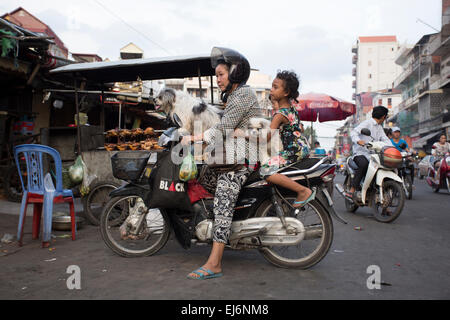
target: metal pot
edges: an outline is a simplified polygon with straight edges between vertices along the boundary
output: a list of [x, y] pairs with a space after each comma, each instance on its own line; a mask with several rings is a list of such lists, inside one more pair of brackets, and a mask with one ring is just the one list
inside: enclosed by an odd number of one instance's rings
[[[53, 214], [52, 221], [52, 228], [53, 230], [64, 231], [71, 231], [71, 216], [66, 213], [57, 212]], [[82, 225], [85, 219], [81, 217], [75, 216], [76, 225], [78, 230]]]

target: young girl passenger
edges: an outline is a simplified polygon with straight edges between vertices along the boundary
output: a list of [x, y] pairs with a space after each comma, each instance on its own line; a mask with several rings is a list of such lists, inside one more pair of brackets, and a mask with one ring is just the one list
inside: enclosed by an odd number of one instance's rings
[[[291, 100], [296, 99], [299, 95], [299, 81], [295, 72], [285, 71], [280, 71], [277, 75], [273, 82], [270, 94], [274, 108], [274, 115], [270, 127], [273, 131], [278, 128], [283, 147], [284, 149], [261, 165], [260, 174], [267, 182], [278, 185], [284, 188], [289, 189], [297, 193], [297, 197], [293, 205], [294, 208], [302, 207], [315, 198], [315, 193], [308, 188], [301, 185], [282, 174], [276, 173], [283, 167], [295, 163], [308, 156], [309, 152], [308, 146], [306, 141], [302, 134], [302, 129], [297, 111], [291, 104]], [[269, 134], [269, 140], [271, 135]]]

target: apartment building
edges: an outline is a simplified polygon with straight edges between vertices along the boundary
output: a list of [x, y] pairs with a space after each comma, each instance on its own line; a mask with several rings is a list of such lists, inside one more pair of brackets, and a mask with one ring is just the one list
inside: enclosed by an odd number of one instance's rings
[[353, 82], [353, 86], [356, 95], [363, 92], [372, 92], [380, 90], [389, 89], [392, 87], [392, 82], [402, 71], [401, 67], [395, 63], [397, 53], [401, 47], [398, 42], [396, 36], [360, 36], [356, 44], [352, 47], [354, 68], [352, 74], [355, 78]]
[[449, 70], [446, 65], [450, 59], [449, 49], [446, 44], [447, 39], [443, 39], [442, 33], [434, 33], [423, 36], [410, 50], [406, 50], [397, 57], [396, 61], [404, 70], [394, 82], [394, 88], [402, 91], [402, 102], [396, 115], [390, 119], [398, 125], [406, 135], [410, 136], [414, 147], [427, 150], [431, 147], [432, 139], [440, 133], [448, 131], [449, 124], [450, 96]]
[[400, 90], [392, 90], [392, 82], [402, 73], [402, 67], [395, 63], [395, 59], [403, 48], [399, 43], [396, 36], [393, 35], [389, 36], [360, 36], [352, 48], [353, 55], [352, 60], [354, 66], [352, 72], [354, 78], [352, 86], [355, 90], [353, 96], [356, 106], [356, 114], [348, 118], [344, 125], [337, 131], [336, 140], [336, 151], [338, 155], [348, 155], [351, 149], [350, 132], [359, 123], [371, 117], [371, 113], [374, 106], [381, 105], [388, 107], [390, 111], [390, 116], [393, 116], [402, 100]]

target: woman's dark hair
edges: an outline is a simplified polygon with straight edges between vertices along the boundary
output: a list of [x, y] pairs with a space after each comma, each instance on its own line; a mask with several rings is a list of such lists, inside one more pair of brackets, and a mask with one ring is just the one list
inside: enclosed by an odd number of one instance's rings
[[224, 60], [222, 59], [221, 59], [217, 61], [217, 65], [220, 65], [221, 64], [226, 66], [228, 72], [230, 69], [231, 65]]
[[277, 78], [284, 81], [284, 87], [287, 93], [289, 94], [288, 99], [295, 99], [299, 96], [299, 92], [298, 91], [300, 82], [295, 72], [286, 70], [284, 71], [278, 71], [276, 78]]

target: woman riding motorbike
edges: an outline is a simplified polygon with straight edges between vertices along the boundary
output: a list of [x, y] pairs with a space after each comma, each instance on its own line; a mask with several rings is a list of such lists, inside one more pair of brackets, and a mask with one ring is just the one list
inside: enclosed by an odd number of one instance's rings
[[436, 169], [437, 167], [436, 173], [434, 179], [435, 184], [439, 184], [440, 170], [440, 162], [442, 158], [443, 157], [444, 157], [446, 153], [450, 153], [450, 144], [446, 140], [446, 136], [445, 134], [441, 134], [438, 142], [434, 143], [432, 149], [432, 155], [434, 158], [434, 165]]
[[[246, 130], [251, 118], [258, 116], [259, 105], [256, 96], [250, 88], [245, 85], [250, 75], [250, 66], [248, 60], [241, 54], [233, 50], [215, 47], [211, 54], [211, 62], [217, 76], [217, 84], [221, 91], [221, 98], [225, 105], [225, 110], [220, 122], [212, 128], [201, 134], [183, 137], [182, 144], [186, 145], [198, 141], [204, 141], [211, 145], [225, 137], [225, 146], [227, 163], [233, 162], [234, 153], [229, 150], [236, 150], [237, 163], [242, 163], [243, 158], [248, 159], [247, 154], [255, 154], [256, 150], [249, 150], [249, 143], [236, 144], [234, 139], [227, 139], [228, 135], [236, 129]], [[229, 240], [234, 209], [239, 193], [252, 171], [252, 166], [245, 165], [224, 173], [218, 173], [214, 204], [214, 214], [213, 243], [210, 255], [206, 263], [202, 267], [187, 275], [191, 279], [208, 279], [222, 276], [222, 266], [221, 262], [225, 246]]]

